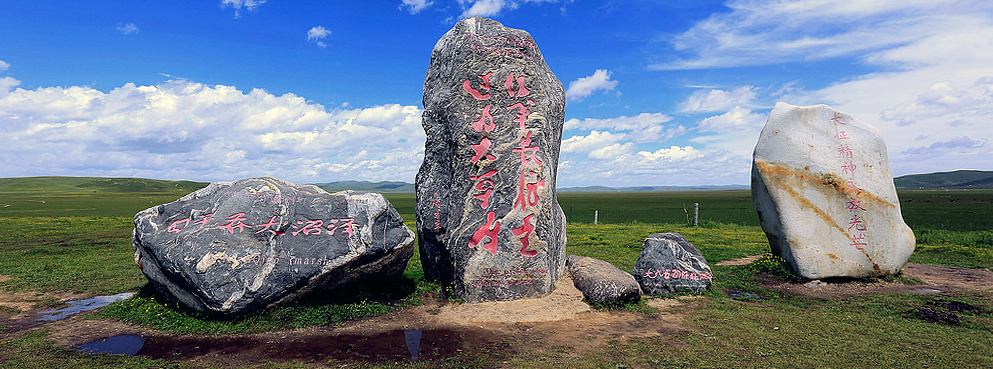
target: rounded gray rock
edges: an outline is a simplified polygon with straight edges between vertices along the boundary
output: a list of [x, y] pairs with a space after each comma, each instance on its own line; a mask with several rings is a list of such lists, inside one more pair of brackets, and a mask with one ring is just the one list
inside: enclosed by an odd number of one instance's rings
[[567, 259], [567, 267], [577, 289], [581, 291], [587, 300], [596, 303], [606, 304], [636, 302], [640, 300], [641, 290], [638, 283], [632, 275], [617, 268], [608, 262], [592, 258], [570, 255]]
[[154, 287], [167, 296], [194, 310], [218, 316], [238, 316], [264, 308], [288, 303], [314, 290], [326, 290], [365, 280], [399, 278], [413, 252], [413, 232], [405, 226], [396, 210], [380, 194], [350, 191], [330, 194], [313, 185], [298, 185], [272, 178], [252, 178], [229, 182], [215, 182], [176, 201], [144, 210], [136, 215], [133, 239], [136, 263]]

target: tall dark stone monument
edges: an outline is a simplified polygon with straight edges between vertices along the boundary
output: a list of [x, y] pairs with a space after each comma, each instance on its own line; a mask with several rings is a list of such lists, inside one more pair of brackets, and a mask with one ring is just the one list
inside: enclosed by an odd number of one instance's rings
[[422, 123], [427, 136], [424, 161], [416, 178], [417, 197], [416, 214], [421, 260], [427, 277], [453, 287], [456, 296], [467, 302], [499, 301], [542, 296], [550, 293], [565, 267], [566, 221], [555, 195], [557, 165], [564, 119], [565, 94], [562, 84], [549, 69], [531, 36], [526, 31], [508, 28], [493, 20], [476, 16], [461, 21], [442, 37], [434, 48], [424, 87]]

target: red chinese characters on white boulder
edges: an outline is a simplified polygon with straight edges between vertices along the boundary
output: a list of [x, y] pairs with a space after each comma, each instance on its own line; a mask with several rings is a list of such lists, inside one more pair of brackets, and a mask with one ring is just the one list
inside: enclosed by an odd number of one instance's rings
[[773, 253], [784, 258], [799, 276], [809, 279], [878, 276], [898, 273], [907, 262], [915, 247], [915, 237], [903, 220], [888, 160], [885, 143], [878, 129], [825, 105], [799, 107], [779, 102], [771, 113], [755, 148], [752, 173], [752, 193], [761, 224], [769, 240]]

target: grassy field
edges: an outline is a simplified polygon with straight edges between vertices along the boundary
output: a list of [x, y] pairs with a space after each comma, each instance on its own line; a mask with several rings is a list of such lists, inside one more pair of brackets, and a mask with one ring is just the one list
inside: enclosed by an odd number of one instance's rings
[[[815, 299], [787, 295], [759, 287], [758, 278], [791, 279], [783, 262], [768, 257], [747, 266], [714, 266], [714, 284], [697, 310], [686, 312], [693, 331], [610, 343], [609, 348], [576, 355], [520, 352], [510, 357], [482, 353], [469, 360], [458, 356], [446, 363], [451, 367], [502, 365], [539, 368], [730, 367], [993, 367], [993, 314], [959, 311], [962, 322], [958, 327], [935, 324], [912, 317], [913, 309], [946, 305], [950, 301], [993, 310], [992, 294], [973, 292], [937, 295], [898, 294], [832, 299]], [[0, 187], [0, 274], [11, 278], [0, 285], [4, 292], [73, 292], [91, 295], [137, 290], [136, 297], [101, 310], [96, 319], [118, 319], [176, 334], [233, 334], [336, 324], [344, 320], [385, 313], [419, 303], [418, 295], [440, 288], [424, 282], [417, 256], [409, 262], [404, 283], [356, 289], [344, 297], [316, 296], [298, 304], [231, 321], [214, 321], [160, 300], [134, 265], [130, 236], [132, 215], [147, 207], [174, 200], [200, 185], [163, 182], [159, 186], [125, 181], [84, 181], [68, 184], [49, 178], [32, 186]], [[560, 193], [560, 203], [570, 220], [567, 252], [607, 260], [623, 270], [631, 270], [645, 235], [677, 231], [698, 247], [712, 265], [719, 261], [768, 252], [768, 244], [759, 226], [747, 191], [714, 191], [706, 192], [606, 193]], [[918, 248], [910, 261], [967, 267], [993, 268], [993, 191], [901, 191], [904, 215], [918, 236]], [[0, 367], [199, 367], [192, 363], [82, 354], [55, 346], [44, 330], [14, 336], [0, 342]], [[386, 195], [413, 229], [414, 195], [408, 194]], [[701, 227], [686, 226], [694, 201], [701, 204]], [[747, 292], [754, 300], [731, 298], [731, 292]], [[302, 365], [269, 363], [264, 367], [297, 367]], [[362, 363], [336, 362], [331, 365], [370, 366]], [[592, 225], [594, 209], [600, 211], [599, 224]], [[430, 367], [407, 363], [392, 366]], [[0, 310], [0, 318], [15, 313]], [[52, 303], [39, 297], [38, 304]]]

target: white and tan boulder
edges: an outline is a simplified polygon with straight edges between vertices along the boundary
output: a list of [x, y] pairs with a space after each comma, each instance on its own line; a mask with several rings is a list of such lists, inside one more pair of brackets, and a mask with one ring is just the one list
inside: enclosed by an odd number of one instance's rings
[[801, 107], [780, 102], [775, 107], [761, 133], [754, 152], [751, 185], [753, 200], [773, 253], [784, 258], [799, 276], [809, 279], [879, 276], [898, 273], [907, 262], [915, 247], [915, 236], [903, 220], [883, 138], [878, 129], [825, 105]]

